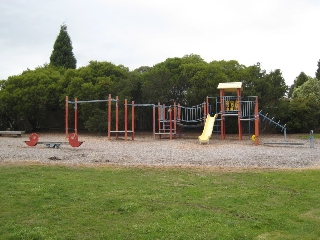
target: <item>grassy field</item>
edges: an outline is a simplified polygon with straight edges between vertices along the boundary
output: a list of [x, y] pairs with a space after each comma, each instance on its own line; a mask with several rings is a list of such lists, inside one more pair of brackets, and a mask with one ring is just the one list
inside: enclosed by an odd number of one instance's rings
[[320, 239], [320, 170], [303, 170], [281, 171], [263, 170], [238, 171], [165, 168], [129, 168], [107, 167], [95, 168], [33, 165], [27, 166], [7, 166], [1, 165], [0, 170], [0, 239]]
[[[310, 134], [306, 134], [299, 136], [304, 139], [309, 139], [310, 138]], [[320, 138], [320, 134], [313, 134], [313, 136], [315, 139], [319, 139]]]

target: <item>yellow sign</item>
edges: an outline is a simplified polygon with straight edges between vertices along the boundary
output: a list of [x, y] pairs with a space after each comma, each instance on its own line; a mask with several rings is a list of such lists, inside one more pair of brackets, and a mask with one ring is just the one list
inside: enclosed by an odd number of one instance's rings
[[225, 110], [227, 111], [231, 111], [238, 110], [238, 101], [231, 101], [229, 100], [225, 102], [225, 108], [226, 106]]

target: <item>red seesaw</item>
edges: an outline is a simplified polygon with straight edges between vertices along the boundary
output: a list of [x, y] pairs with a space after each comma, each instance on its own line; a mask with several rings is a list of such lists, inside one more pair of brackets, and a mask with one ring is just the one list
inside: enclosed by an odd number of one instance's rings
[[[54, 148], [60, 148], [60, 145], [65, 144], [65, 142], [39, 142], [39, 137], [37, 133], [32, 133], [29, 137], [29, 141], [25, 141], [25, 143], [29, 146], [35, 146], [38, 144], [43, 144], [47, 146], [47, 147]], [[69, 144], [73, 147], [78, 147], [84, 142], [82, 141], [78, 141], [78, 137], [77, 134], [73, 133], [71, 134], [70, 134], [68, 138], [69, 142]]]

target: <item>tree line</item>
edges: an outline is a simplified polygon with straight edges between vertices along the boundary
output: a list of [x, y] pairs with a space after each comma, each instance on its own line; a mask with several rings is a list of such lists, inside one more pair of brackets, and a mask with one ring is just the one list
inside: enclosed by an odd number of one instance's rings
[[[315, 131], [319, 128], [320, 104], [320, 59], [315, 77], [309, 77], [302, 71], [291, 86], [287, 86], [280, 69], [268, 72], [262, 69], [259, 63], [249, 66], [244, 65], [235, 60], [206, 62], [199, 55], [193, 54], [168, 59], [151, 67], [143, 66], [131, 71], [127, 67], [107, 62], [90, 61], [87, 66], [76, 68], [76, 60], [72, 52], [72, 44], [65, 25], [62, 25], [50, 59], [50, 64], [45, 64], [33, 70], [27, 70], [18, 75], [0, 81], [0, 129], [11, 129], [33, 131], [38, 129], [55, 128], [64, 129], [65, 99], [67, 95], [71, 101], [75, 98], [82, 100], [106, 100], [109, 94], [117, 96], [122, 100], [127, 99], [136, 103], [147, 104], [168, 104], [179, 103], [184, 106], [191, 106], [199, 104], [205, 101], [206, 96], [219, 97], [218, 84], [224, 82], [243, 82], [243, 96], [259, 96], [259, 109], [285, 124], [288, 132], [293, 133]], [[107, 102], [98, 102], [97, 103], [83, 104], [79, 105], [79, 128], [85, 129], [92, 132], [105, 132], [107, 128]], [[137, 130], [149, 130], [152, 126], [152, 110], [147, 108], [138, 108], [136, 112]], [[71, 107], [70, 122], [74, 121]], [[270, 131], [268, 124], [261, 124]], [[119, 116], [123, 116], [121, 107]]]

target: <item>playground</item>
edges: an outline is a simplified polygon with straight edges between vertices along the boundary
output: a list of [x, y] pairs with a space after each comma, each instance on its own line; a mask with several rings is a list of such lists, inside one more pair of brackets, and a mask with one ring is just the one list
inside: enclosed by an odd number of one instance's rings
[[[198, 137], [200, 143], [208, 143], [213, 132], [218, 133], [222, 139], [226, 139], [226, 119], [232, 117], [236, 117], [238, 130], [238, 140], [242, 140], [244, 123], [248, 123], [249, 133], [251, 135], [251, 127], [253, 132], [252, 139], [256, 147], [259, 143], [259, 117], [262, 116], [270, 122], [275, 124], [276, 126], [280, 126], [286, 135], [285, 127], [276, 122], [259, 112], [258, 100], [258, 96], [248, 96], [244, 98], [241, 96], [242, 90], [242, 82], [229, 82], [227, 83], [219, 83], [217, 88], [220, 92], [220, 97], [211, 97], [207, 96], [204, 102], [194, 106], [182, 106], [175, 102], [171, 105], [159, 104], [138, 104], [133, 101], [130, 105], [125, 98], [123, 108], [124, 118], [124, 123], [121, 130], [119, 126], [119, 109], [121, 105], [118, 95], [113, 99], [110, 93], [107, 100], [79, 100], [75, 97], [74, 101], [70, 101], [68, 96], [66, 96], [65, 103], [65, 134], [67, 139], [69, 135], [69, 105], [72, 104], [74, 109], [74, 133], [76, 137], [78, 133], [78, 113], [79, 104], [87, 104], [101, 102], [107, 102], [107, 126], [108, 141], [113, 133], [118, 138], [120, 134], [124, 134], [125, 140], [128, 140], [128, 135], [131, 135], [131, 139], [134, 140], [135, 132], [135, 107], [145, 107], [152, 108], [152, 129], [153, 139], [169, 136], [170, 140], [181, 136], [181, 129], [186, 128], [204, 127], [201, 136]], [[115, 116], [112, 116], [112, 107], [116, 108], [113, 112]], [[129, 123], [130, 115], [131, 115], [131, 124]], [[131, 113], [127, 111], [131, 107]]]
[[[199, 144], [198, 137], [199, 134], [191, 133], [186, 133], [183, 137], [172, 140], [168, 139], [169, 138], [153, 140], [153, 136], [148, 133], [137, 133], [134, 141], [126, 141], [123, 136], [111, 141], [107, 141], [107, 135], [99, 136], [91, 134], [81, 134], [78, 139], [84, 142], [80, 147], [75, 148], [68, 144], [62, 146], [58, 149], [54, 148], [49, 148], [42, 144], [32, 147], [27, 146], [24, 141], [29, 139], [29, 134], [23, 134], [21, 138], [7, 137], [1, 137], [0, 154], [0, 163], [5, 164], [9, 163], [16, 164], [62, 164], [71, 165], [104, 166], [110, 165], [129, 166], [170, 167], [195, 167], [218, 168], [245, 169], [259, 168], [284, 169], [296, 168], [300, 169], [305, 168], [320, 168], [320, 142], [316, 138], [314, 142], [314, 148], [310, 148], [310, 143], [309, 139], [303, 139], [298, 135], [289, 135], [287, 138], [293, 143], [303, 143], [303, 145], [292, 145], [264, 144], [264, 142], [283, 142], [283, 135], [262, 135], [258, 146], [254, 146], [253, 142], [249, 136], [243, 136], [243, 140], [239, 142], [237, 134], [230, 135], [222, 141], [219, 135], [213, 134], [210, 139], [210, 144]], [[64, 139], [63, 133], [39, 133], [39, 141], [50, 141], [58, 142]]]
[[[14, 138], [2, 138], [0, 149], [1, 153], [0, 162], [41, 163], [47, 164], [51, 163], [96, 165], [150, 166], [195, 167], [238, 168], [318, 168], [320, 164], [319, 140], [313, 138], [313, 131], [310, 132], [310, 139], [303, 139], [296, 135], [287, 136], [285, 126], [259, 111], [257, 96], [241, 97], [242, 82], [219, 83], [220, 97], [213, 98], [207, 97], [205, 101], [197, 106], [183, 107], [175, 103], [169, 106], [159, 104], [143, 104], [129, 103], [125, 98], [124, 105], [124, 125], [122, 129], [119, 122], [119, 109], [122, 105], [117, 97], [113, 98], [109, 95], [108, 100], [70, 101], [66, 96], [66, 118], [65, 135], [60, 133], [33, 133], [29, 136], [21, 132], [21, 140]], [[102, 101], [108, 103], [108, 130], [106, 134], [100, 135], [78, 133], [78, 110], [80, 103], [88, 104]], [[144, 132], [136, 132], [134, 112], [136, 107], [152, 107], [153, 114], [152, 121], [153, 129], [152, 134]], [[267, 135], [260, 136], [259, 123], [265, 120], [277, 127], [285, 134]], [[226, 118], [236, 118], [238, 134], [227, 134]], [[69, 128], [69, 104], [74, 106], [74, 128]], [[180, 131], [186, 127], [196, 127], [200, 127], [200, 131]], [[243, 130], [244, 125], [248, 126], [249, 131], [245, 134]], [[231, 93], [230, 97], [224, 93]]]

